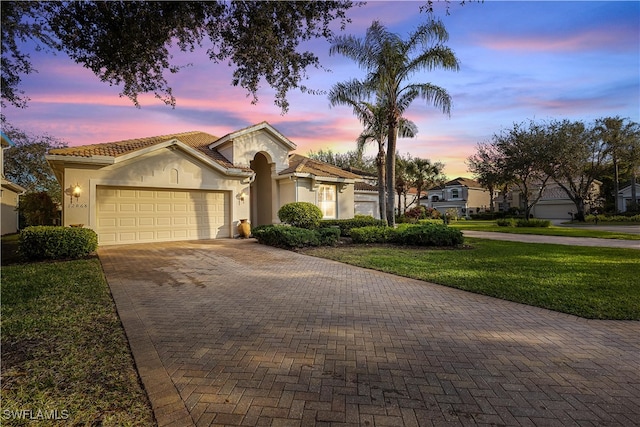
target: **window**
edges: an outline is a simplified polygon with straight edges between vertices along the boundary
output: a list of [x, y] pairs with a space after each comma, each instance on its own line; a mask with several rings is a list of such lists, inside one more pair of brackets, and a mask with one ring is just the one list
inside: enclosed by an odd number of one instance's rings
[[336, 193], [336, 185], [326, 185], [322, 184], [318, 186], [318, 205], [321, 210], [323, 214], [323, 218], [337, 218], [336, 213], [337, 202]]
[[452, 199], [456, 199], [459, 198], [459, 190], [457, 189], [452, 189], [451, 192]]
[[433, 196], [432, 197], [432, 202], [438, 202], [439, 200], [439, 196], [435, 195]]

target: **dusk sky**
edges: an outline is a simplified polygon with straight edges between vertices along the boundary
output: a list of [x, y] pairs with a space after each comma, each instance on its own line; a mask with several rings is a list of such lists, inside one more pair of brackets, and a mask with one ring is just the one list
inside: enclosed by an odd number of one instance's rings
[[[417, 124], [419, 131], [416, 138], [398, 140], [398, 152], [445, 163], [447, 177], [469, 176], [464, 159], [474, 153], [476, 144], [490, 139], [492, 134], [526, 120], [565, 119], [591, 121], [599, 117], [618, 116], [640, 123], [640, 2], [513, 2], [491, 1], [468, 3], [463, 6], [452, 0], [448, 17], [442, 4], [436, 4], [436, 13], [443, 21], [450, 35], [449, 44], [462, 64], [459, 72], [436, 71], [413, 76], [413, 81], [439, 85], [450, 93], [453, 103], [450, 117], [421, 100], [416, 100], [405, 116]], [[103, 83], [89, 71], [74, 63], [64, 55], [34, 52], [31, 57], [38, 73], [25, 77], [22, 88], [31, 99], [26, 109], [5, 108], [3, 112], [11, 124], [33, 135], [49, 134], [74, 146], [198, 130], [220, 136], [265, 120], [298, 145], [297, 153], [304, 155], [321, 149], [342, 152], [355, 149], [355, 140], [362, 129], [348, 107], [330, 107], [326, 96], [303, 94], [297, 91], [289, 93], [290, 109], [285, 116], [273, 102], [273, 91], [265, 86], [260, 90], [258, 105], [252, 105], [243, 88], [231, 86], [231, 68], [208, 61], [205, 54], [175, 54], [175, 64], [194, 64], [168, 78], [178, 105], [173, 109], [150, 95], [141, 96], [141, 109], [134, 107], [129, 98], [119, 98], [119, 88]], [[423, 2], [388, 2], [374, 1], [348, 12], [353, 21], [343, 33], [362, 37], [374, 19], [404, 38], [427, 17], [418, 11]], [[341, 56], [328, 56], [329, 42], [317, 40], [308, 44], [331, 72], [309, 68], [309, 79], [303, 84], [314, 89], [328, 91], [334, 83], [365, 75], [351, 61]]]

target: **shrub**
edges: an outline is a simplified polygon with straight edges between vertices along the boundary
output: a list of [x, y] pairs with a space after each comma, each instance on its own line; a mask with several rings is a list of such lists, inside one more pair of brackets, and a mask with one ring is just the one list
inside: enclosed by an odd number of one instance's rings
[[541, 228], [546, 228], [551, 226], [551, 221], [547, 220], [539, 219], [531, 219], [527, 220], [523, 219], [518, 219], [516, 222], [516, 227], [520, 227]]
[[340, 230], [329, 228], [318, 230], [312, 230], [303, 228], [279, 225], [268, 225], [256, 227], [251, 234], [257, 239], [259, 243], [282, 248], [297, 248], [309, 246], [330, 245], [334, 245], [338, 242], [340, 235]]
[[278, 216], [281, 222], [296, 227], [310, 229], [317, 228], [322, 217], [322, 211], [318, 207], [311, 203], [305, 202], [293, 202], [282, 206], [278, 212]]
[[28, 260], [61, 259], [75, 259], [83, 257], [95, 252], [98, 246], [98, 238], [96, 233], [92, 230], [87, 228], [50, 226], [32, 226], [24, 229], [20, 232], [19, 243], [19, 252], [21, 256]]
[[350, 237], [352, 228], [357, 228], [369, 226], [377, 226], [381, 227], [386, 225], [386, 223], [380, 219], [376, 219], [371, 216], [357, 215], [351, 219], [321, 220], [320, 225], [321, 228], [339, 227], [342, 236]]
[[497, 225], [501, 227], [515, 227], [516, 225], [516, 220], [513, 218], [501, 218], [503, 219], [498, 219], [496, 222]]
[[397, 244], [417, 246], [458, 246], [464, 243], [463, 233], [460, 230], [437, 224], [427, 224], [400, 229], [394, 239]]
[[319, 245], [324, 246], [332, 246], [336, 245], [340, 238], [341, 234], [341, 230], [338, 228], [322, 228], [315, 231], [318, 235]]
[[25, 220], [27, 226], [32, 226], [53, 225], [58, 217], [58, 210], [56, 205], [47, 192], [36, 192], [34, 193], [28, 193], [22, 196], [21, 196], [18, 209]]
[[505, 218], [503, 219], [498, 219], [496, 222], [497, 225], [503, 227], [520, 227], [543, 228], [550, 227], [552, 222], [548, 220], [538, 219], [528, 219], [530, 220], [523, 219]]
[[351, 229], [351, 236], [354, 243], [386, 243], [391, 241], [395, 238], [396, 230], [388, 227], [370, 226], [355, 228]]
[[[597, 215], [598, 221], [611, 222], [640, 222], [640, 214], [631, 215], [628, 213], [617, 215]], [[591, 223], [596, 223], [596, 215], [589, 214], [585, 217], [585, 221]]]
[[400, 224], [396, 229], [385, 227], [376, 227], [372, 226], [352, 229], [351, 234], [354, 243], [393, 243], [401, 245], [426, 246], [457, 246], [463, 244], [463, 235], [461, 231], [441, 224], [426, 223], [421, 225]]

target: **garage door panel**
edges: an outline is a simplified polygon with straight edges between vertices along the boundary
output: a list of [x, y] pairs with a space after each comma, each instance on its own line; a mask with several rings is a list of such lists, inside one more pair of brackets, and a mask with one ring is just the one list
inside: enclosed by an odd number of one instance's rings
[[96, 219], [100, 245], [126, 243], [201, 239], [230, 237], [230, 227], [228, 197], [224, 192], [191, 191], [162, 189], [142, 189], [107, 187], [98, 186], [97, 190]]

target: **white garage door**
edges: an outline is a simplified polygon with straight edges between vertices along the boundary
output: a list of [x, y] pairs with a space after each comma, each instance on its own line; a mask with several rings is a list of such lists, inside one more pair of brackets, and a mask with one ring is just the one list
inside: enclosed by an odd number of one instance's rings
[[96, 197], [97, 232], [100, 245], [169, 241], [207, 239], [230, 237], [229, 203], [225, 192], [190, 190], [179, 190], [98, 186]]

